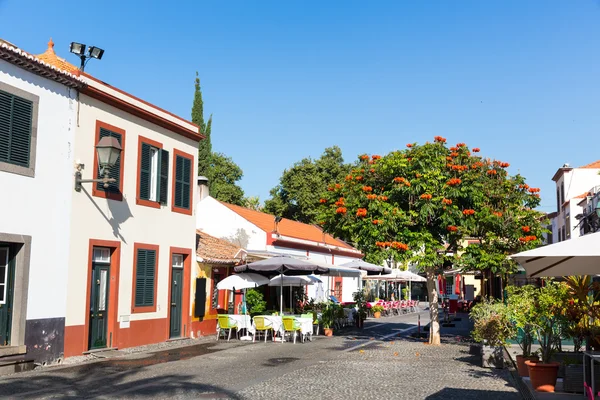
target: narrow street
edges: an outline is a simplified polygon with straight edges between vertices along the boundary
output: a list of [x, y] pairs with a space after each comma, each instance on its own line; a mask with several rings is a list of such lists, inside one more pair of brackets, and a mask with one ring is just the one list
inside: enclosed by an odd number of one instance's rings
[[[521, 399], [508, 371], [486, 370], [473, 365], [468, 345], [456, 336], [445, 336], [441, 347], [430, 347], [407, 335], [416, 331], [417, 314], [411, 314], [367, 321], [363, 331], [346, 330], [331, 338], [316, 336], [313, 342], [299, 343], [249, 343], [236, 340], [215, 342], [213, 338], [201, 340], [197, 344], [150, 353], [140, 353], [111, 359], [59, 367], [51, 367], [0, 378], [0, 397], [5, 398], [41, 399], [60, 398], [96, 398], [100, 399], [161, 398], [180, 399], [203, 398], [255, 399], [270, 398], [302, 399], [309, 398], [350, 399], [390, 398], [399, 399], [479, 399]], [[428, 312], [421, 312], [421, 324], [426, 325], [428, 318]]]

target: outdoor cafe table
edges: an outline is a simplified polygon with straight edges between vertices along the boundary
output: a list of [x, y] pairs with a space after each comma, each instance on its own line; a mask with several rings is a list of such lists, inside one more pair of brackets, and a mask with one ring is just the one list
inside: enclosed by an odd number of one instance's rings
[[313, 319], [311, 318], [295, 317], [295, 319], [299, 325], [300, 327], [300, 331], [302, 335], [309, 335], [307, 336], [312, 342], [313, 323]]
[[[278, 333], [283, 334], [283, 328], [282, 317], [280, 316], [265, 315], [261, 315], [264, 319], [266, 326], [272, 326], [274, 333]], [[255, 325], [253, 320], [252, 325], [248, 327], [248, 330], [253, 336], [256, 332]]]
[[[238, 332], [242, 329], [246, 329], [247, 333], [252, 324], [251, 323], [251, 319], [250, 315], [236, 314], [230, 314], [232, 315], [228, 315], [229, 319], [235, 323], [237, 327]], [[239, 339], [243, 340], [251, 340], [251, 336], [244, 336]]]

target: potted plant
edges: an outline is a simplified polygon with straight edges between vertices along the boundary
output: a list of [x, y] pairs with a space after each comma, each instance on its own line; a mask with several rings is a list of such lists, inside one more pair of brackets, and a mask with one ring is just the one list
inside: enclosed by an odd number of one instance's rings
[[480, 352], [482, 359], [482, 366], [490, 368], [504, 368], [503, 345], [505, 345], [508, 339], [515, 336], [515, 328], [509, 318], [507, 306], [501, 302], [493, 299], [486, 299], [475, 306], [474, 306], [470, 314], [470, 318], [474, 321], [474, 327], [472, 333], [473, 338], [482, 344]]
[[248, 313], [253, 316], [255, 315], [259, 315], [265, 312], [267, 303], [264, 299], [263, 294], [259, 291], [255, 289], [247, 289], [245, 296]]
[[534, 302], [533, 313], [534, 317], [531, 322], [532, 328], [535, 336], [540, 346], [539, 352], [541, 360], [537, 361], [531, 360], [524, 361], [528, 367], [530, 380], [533, 388], [537, 391], [544, 392], [554, 392], [559, 367], [560, 363], [551, 361], [556, 336], [559, 335], [560, 327], [563, 322], [563, 316], [560, 308], [562, 304], [568, 301], [567, 285], [564, 283], [560, 283], [552, 281], [547, 281], [544, 286], [538, 289], [538, 293]]
[[530, 322], [534, 319], [533, 310], [534, 312], [535, 298], [539, 289], [531, 285], [526, 285], [521, 287], [511, 286], [507, 286], [507, 310], [510, 319], [518, 330], [517, 338], [522, 354], [516, 356], [517, 369], [520, 376], [525, 377], [529, 376], [528, 368], [524, 363], [528, 360], [538, 360], [538, 356], [531, 353], [531, 346], [533, 342], [533, 328]]
[[332, 329], [335, 319], [335, 303], [329, 303], [323, 307], [322, 310], [321, 322], [322, 324], [325, 336], [333, 336], [333, 329]]
[[354, 314], [355, 318], [356, 325], [358, 328], [362, 328], [367, 315], [366, 300], [365, 293], [362, 291], [358, 291], [353, 294], [353, 298], [355, 305], [356, 313]]
[[381, 316], [381, 312], [385, 311], [384, 310], [384, 307], [380, 305], [377, 304], [372, 307], [372, 311], [374, 316], [374, 318], [380, 318]]

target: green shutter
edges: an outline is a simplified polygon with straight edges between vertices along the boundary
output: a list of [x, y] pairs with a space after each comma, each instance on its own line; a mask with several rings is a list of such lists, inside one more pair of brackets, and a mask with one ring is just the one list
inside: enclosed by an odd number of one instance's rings
[[156, 253], [154, 250], [138, 249], [137, 252], [136, 266], [135, 299], [135, 307], [154, 306], [154, 292], [156, 268]]
[[33, 104], [31, 101], [0, 91], [0, 161], [2, 161], [25, 167], [29, 167], [33, 111]]
[[168, 181], [169, 159], [169, 152], [165, 150], [160, 150], [160, 169], [158, 190], [159, 194], [159, 200], [161, 204], [167, 204], [168, 186]]
[[137, 249], [136, 272], [136, 278], [135, 289], [135, 306], [144, 306], [144, 297], [146, 277], [146, 273], [147, 255], [148, 251], [143, 249]]
[[150, 198], [150, 188], [151, 166], [151, 146], [143, 142], [141, 147], [140, 162], [140, 184], [139, 195], [140, 199], [149, 200]]
[[[109, 174], [109, 178], [113, 178], [117, 180], [113, 183], [110, 183], [109, 188], [104, 188], [104, 184], [100, 182], [97, 185], [97, 190], [104, 191], [108, 193], [120, 193], [120, 183], [121, 161], [124, 152], [124, 148], [116, 162], [114, 166], [110, 168]], [[112, 137], [116, 138], [122, 146], [122, 135], [118, 133], [110, 131], [104, 128], [100, 128], [99, 139], [101, 139], [106, 136]], [[98, 178], [101, 179], [100, 169], [97, 165]]]
[[183, 179], [183, 183], [182, 187], [183, 193], [182, 192], [183, 202], [183, 208], [190, 209], [190, 196], [191, 174], [191, 160], [188, 158], [184, 158], [183, 165], [184, 163]]
[[183, 200], [182, 195], [183, 189], [182, 191], [183, 181], [183, 158], [179, 156], [176, 156], [175, 175], [175, 190], [173, 202], [176, 207], [182, 207]]
[[190, 197], [191, 175], [191, 160], [183, 157], [177, 156], [176, 159], [175, 184], [175, 196], [174, 203], [176, 207], [190, 209]]
[[152, 250], [147, 250], [146, 275], [146, 281], [144, 297], [144, 306], [154, 306], [154, 285], [156, 266], [156, 253]]

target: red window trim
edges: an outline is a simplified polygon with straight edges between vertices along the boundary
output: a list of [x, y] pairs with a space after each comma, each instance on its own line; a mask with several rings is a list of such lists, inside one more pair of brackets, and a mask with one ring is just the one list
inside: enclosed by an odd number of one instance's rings
[[[157, 294], [157, 290], [159, 274], [159, 246], [150, 244], [138, 243], [134, 243], [133, 260], [132, 291], [131, 306], [132, 314], [154, 312], [156, 312], [157, 308], [158, 301]], [[135, 296], [136, 292], [135, 289], [136, 283], [137, 261], [137, 249], [154, 250], [156, 253], [156, 265], [155, 269], [154, 290], [154, 306], [149, 306], [135, 307]]]
[[153, 201], [142, 199], [140, 197], [140, 185], [141, 163], [141, 159], [142, 143], [145, 143], [162, 150], [163, 148], [162, 143], [153, 140], [140, 135], [138, 138], [138, 143], [137, 166], [137, 174], [136, 181], [137, 179], [136, 198], [136, 204], [148, 207], [160, 209], [160, 201]]
[[[192, 215], [193, 211], [193, 196], [194, 168], [195, 164], [194, 161], [194, 157], [190, 154], [184, 152], [177, 149], [173, 149], [172, 180], [172, 191], [171, 195], [172, 211], [175, 212], [188, 215]], [[191, 163], [190, 180], [190, 208], [188, 209], [177, 207], [175, 205], [175, 192], [176, 170], [176, 162], [177, 156], [190, 159]]]
[[[95, 135], [94, 147], [99, 142], [99, 137], [100, 129], [103, 128], [122, 135], [121, 144], [122, 150], [120, 160], [119, 193], [108, 192], [96, 189], [96, 183], [93, 183], [92, 190], [92, 196], [115, 200], [118, 201], [123, 201], [124, 169], [126, 131], [115, 126], [96, 120]], [[97, 154], [95, 147], [93, 148], [94, 154], [93, 175], [93, 179], [98, 179], [98, 163]]]

